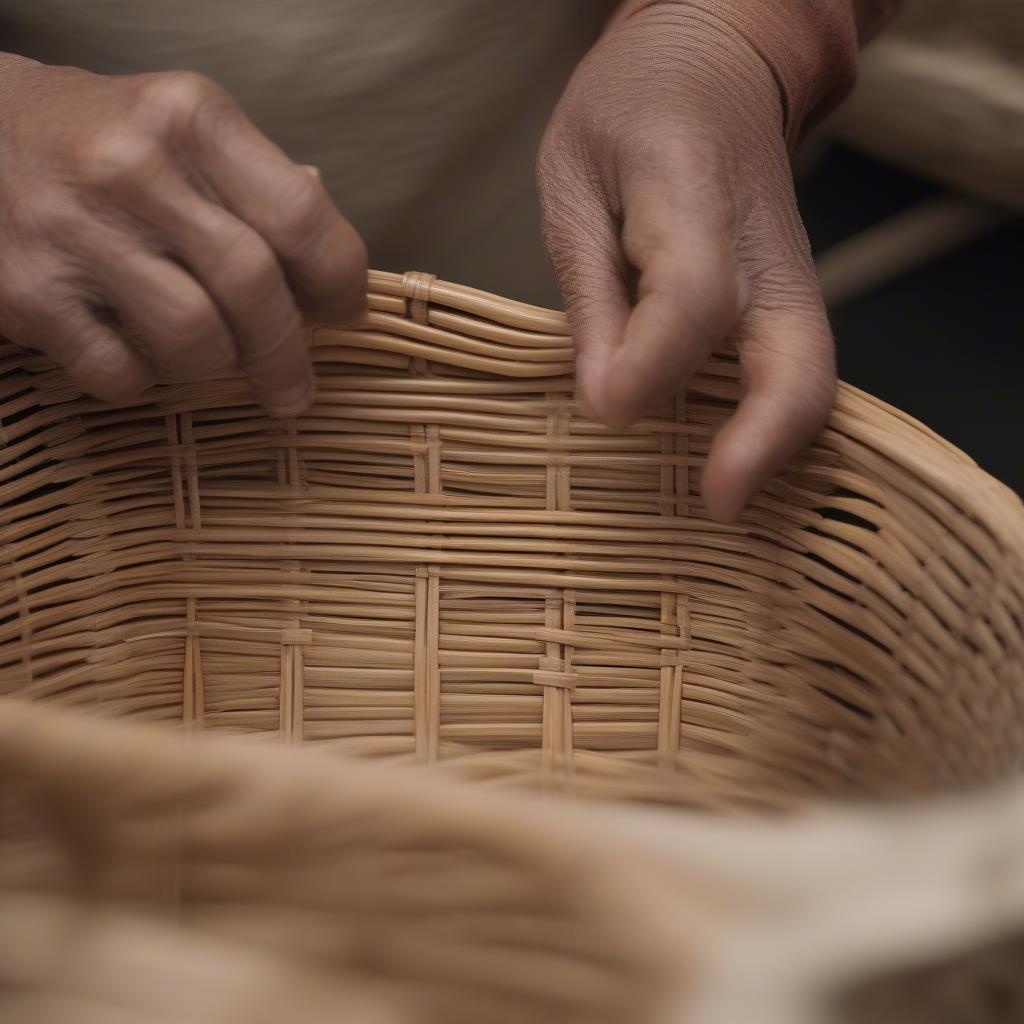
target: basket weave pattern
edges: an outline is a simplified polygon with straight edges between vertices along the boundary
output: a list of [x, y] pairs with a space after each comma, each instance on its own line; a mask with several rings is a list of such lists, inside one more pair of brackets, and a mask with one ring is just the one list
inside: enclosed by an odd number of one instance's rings
[[736, 527], [709, 521], [696, 489], [710, 439], [739, 398], [739, 368], [727, 354], [713, 358], [674, 404], [619, 435], [586, 421], [572, 403], [571, 346], [563, 316], [438, 282], [427, 274], [371, 274], [369, 312], [353, 327], [312, 329], [320, 387], [318, 406], [300, 420], [277, 422], [258, 412], [241, 378], [162, 388], [134, 407], [112, 410], [82, 397], [43, 358], [0, 348], [0, 552], [0, 666], [3, 691], [184, 724], [188, 729], [274, 735], [358, 754], [442, 763], [465, 776], [552, 785], [598, 795], [777, 804], [811, 793], [895, 794], [987, 780], [1020, 766], [1024, 750], [1024, 533], [1019, 502], [950, 446], [901, 414], [846, 386], [820, 440], [764, 491]]
[[[46, 359], [0, 345], [0, 695], [0, 729], [0, 1018], [33, 1023], [221, 1024], [355, 1020], [367, 1024], [634, 1024], [915, 1024], [1009, 1018], [1024, 1002], [1019, 957], [1024, 911], [1024, 789], [1021, 784], [934, 806], [851, 809], [759, 822], [488, 791], [463, 779], [543, 786], [559, 792], [701, 805], [777, 807], [825, 795], [885, 796], [949, 790], [1020, 771], [1024, 754], [1024, 510], [1016, 498], [918, 423], [847, 387], [819, 440], [763, 492], [736, 526], [710, 522], [696, 490], [711, 438], [741, 393], [736, 360], [716, 355], [675, 403], [619, 435], [589, 423], [572, 404], [571, 348], [564, 317], [416, 275], [371, 274], [368, 314], [356, 326], [312, 329], [321, 396], [303, 419], [274, 422], [257, 409], [241, 377], [159, 389], [131, 408], [111, 409], [82, 397]], [[95, 721], [92, 710], [166, 726]]]

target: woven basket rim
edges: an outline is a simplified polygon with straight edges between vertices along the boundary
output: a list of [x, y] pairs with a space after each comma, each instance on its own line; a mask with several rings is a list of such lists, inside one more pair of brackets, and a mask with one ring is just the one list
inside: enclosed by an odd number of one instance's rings
[[[858, 387], [840, 379], [836, 404], [824, 430], [841, 420], [844, 432], [867, 443], [927, 485], [955, 502], [1001, 539], [1020, 539], [1010, 546], [1024, 559], [1024, 533], [1020, 533], [1020, 522], [1024, 509], [1024, 499], [977, 464], [968, 454], [916, 417]], [[559, 358], [571, 366], [573, 358], [570, 326], [565, 311], [530, 305], [482, 290], [439, 279], [431, 274], [417, 271], [401, 274], [371, 269], [368, 280], [371, 309], [376, 297], [399, 299], [415, 319], [414, 305], [437, 306], [490, 319], [511, 327], [551, 334], [564, 340]], [[520, 357], [522, 350], [507, 342], [494, 343], [505, 347], [510, 361]], [[438, 336], [436, 358], [443, 362], [446, 339]], [[881, 420], [876, 424], [863, 419], [865, 406]], [[334, 328], [329, 323], [312, 325], [314, 345], [320, 328]]]

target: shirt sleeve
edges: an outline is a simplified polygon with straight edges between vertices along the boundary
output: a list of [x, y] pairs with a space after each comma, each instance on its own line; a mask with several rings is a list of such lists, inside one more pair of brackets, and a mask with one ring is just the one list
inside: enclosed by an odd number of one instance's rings
[[792, 147], [802, 132], [841, 102], [856, 83], [858, 49], [876, 35], [895, 15], [904, 0], [624, 0], [613, 14], [611, 25], [649, 6], [677, 3], [740, 34], [769, 67], [779, 87], [783, 107], [785, 132], [788, 144]]

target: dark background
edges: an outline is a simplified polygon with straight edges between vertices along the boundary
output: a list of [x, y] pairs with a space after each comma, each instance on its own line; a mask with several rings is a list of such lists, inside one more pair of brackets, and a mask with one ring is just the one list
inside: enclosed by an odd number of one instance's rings
[[[837, 340], [840, 377], [911, 414], [967, 452], [982, 467], [1024, 496], [1024, 221], [1017, 221], [830, 311]], [[870, 159], [844, 146], [832, 145], [801, 181], [797, 194], [814, 251], [819, 252], [937, 192], [937, 186]]]

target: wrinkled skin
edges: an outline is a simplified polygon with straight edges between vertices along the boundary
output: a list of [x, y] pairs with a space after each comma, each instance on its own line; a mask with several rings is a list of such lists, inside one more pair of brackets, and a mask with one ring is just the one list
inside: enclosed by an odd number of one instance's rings
[[619, 428], [660, 406], [683, 386], [712, 350], [730, 336], [738, 347], [745, 384], [745, 398], [714, 442], [702, 482], [703, 495], [713, 517], [734, 520], [754, 492], [816, 434], [833, 405], [836, 386], [833, 343], [794, 195], [778, 88], [771, 72], [746, 41], [723, 24], [687, 11], [684, 5], [661, 4], [643, 8], [613, 26], [577, 69], [549, 125], [540, 152], [538, 171], [546, 246], [565, 298], [577, 348], [577, 391], [582, 404], [596, 418]]
[[5, 58], [0, 73], [4, 110], [0, 128], [0, 335], [43, 351], [65, 366], [82, 390], [108, 402], [126, 402], [138, 397], [158, 376], [195, 380], [236, 364], [248, 374], [255, 393], [271, 413], [284, 416], [300, 414], [311, 405], [316, 390], [300, 313], [343, 322], [357, 316], [365, 301], [366, 252], [357, 234], [335, 209], [315, 172], [294, 164], [252, 125], [228, 95], [210, 80], [191, 72], [102, 77], [79, 69], [47, 67], [21, 58]]
[[[835, 387], [833, 346], [793, 193], [777, 83], [755, 50], [723, 24], [693, 16], [684, 3], [641, 6], [612, 25], [575, 73], [549, 124], [537, 165], [546, 245], [565, 297], [578, 351], [578, 397], [592, 416], [616, 428], [625, 426], [678, 392], [711, 350], [731, 337], [739, 349], [747, 389], [739, 410], [716, 438], [701, 485], [709, 510], [718, 519], [734, 519], [755, 490], [816, 433], [832, 406]], [[301, 325], [301, 315], [344, 322], [358, 315], [364, 303], [366, 252], [360, 239], [331, 203], [316, 175], [288, 160], [214, 83], [192, 72], [109, 77], [5, 57], [0, 65], [0, 334], [46, 352], [66, 367], [85, 392], [115, 403], [135, 399], [155, 378], [192, 379], [238, 364], [249, 374], [255, 393], [273, 415], [298, 415], [314, 401], [315, 385]]]

